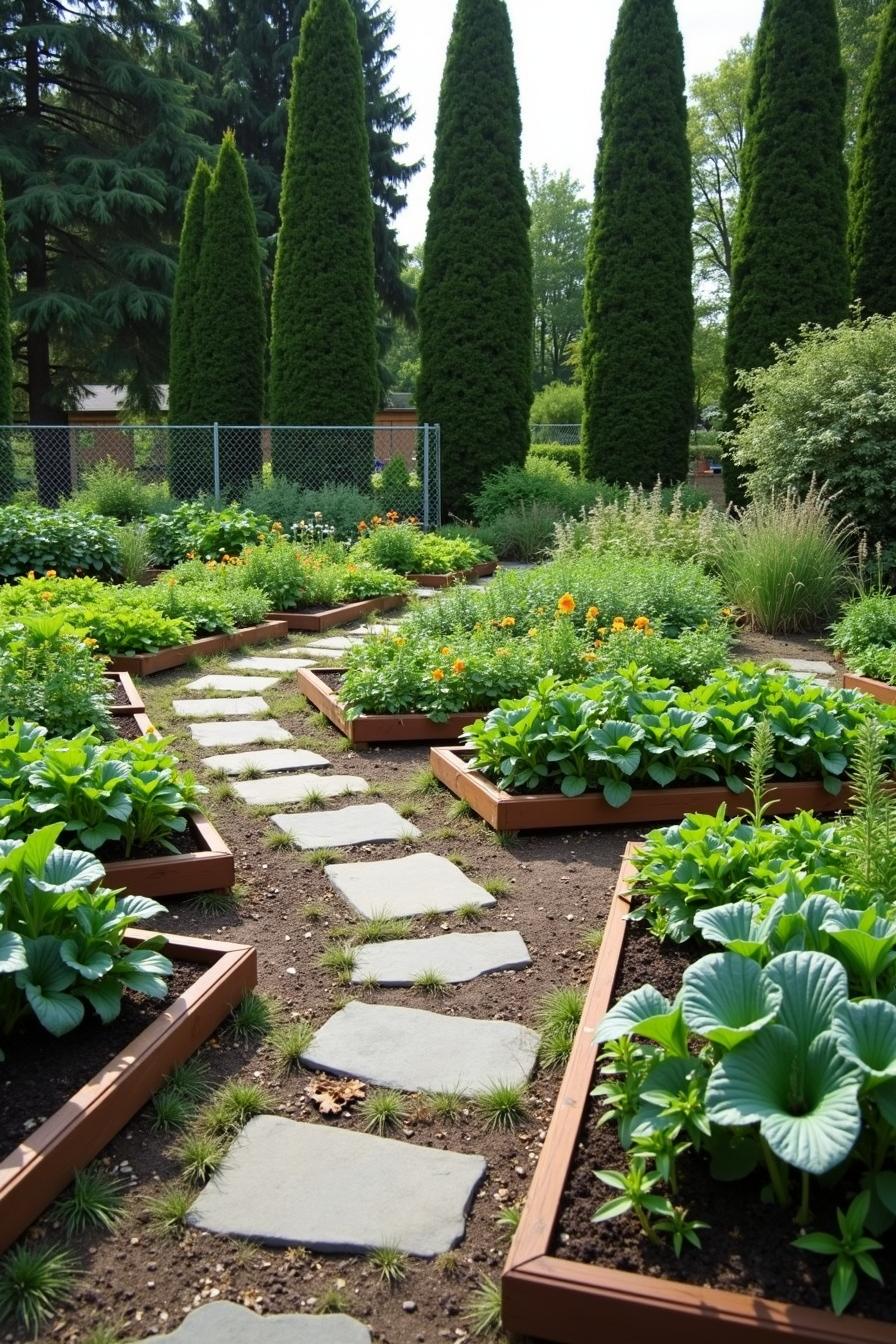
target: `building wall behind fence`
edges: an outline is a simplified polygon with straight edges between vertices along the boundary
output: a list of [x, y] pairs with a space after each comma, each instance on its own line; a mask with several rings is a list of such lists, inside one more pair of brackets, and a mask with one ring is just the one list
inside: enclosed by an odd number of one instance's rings
[[136, 473], [143, 482], [167, 486], [178, 499], [205, 497], [224, 504], [238, 498], [254, 477], [270, 480], [275, 466], [309, 491], [340, 483], [371, 495], [375, 468], [401, 456], [413, 477], [409, 501], [423, 526], [437, 526], [440, 520], [440, 427], [415, 424], [412, 418], [391, 413], [388, 422], [369, 426], [201, 426], [121, 425], [111, 419], [104, 423], [84, 424], [75, 419], [68, 425], [0, 427], [0, 433], [11, 435], [13, 445], [16, 497], [54, 507], [77, 490], [92, 467], [107, 460]]

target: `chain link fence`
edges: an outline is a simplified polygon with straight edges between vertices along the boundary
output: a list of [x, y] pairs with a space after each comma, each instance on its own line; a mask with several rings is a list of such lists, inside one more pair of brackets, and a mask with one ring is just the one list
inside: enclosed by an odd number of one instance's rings
[[12, 446], [14, 497], [54, 508], [84, 485], [92, 469], [108, 461], [135, 474], [144, 484], [156, 484], [178, 501], [201, 497], [220, 505], [240, 500], [251, 489], [285, 480], [310, 493], [336, 486], [354, 489], [375, 502], [380, 475], [400, 458], [408, 475], [393, 467], [388, 476], [399, 481], [398, 492], [407, 505], [401, 512], [415, 516], [425, 528], [439, 525], [441, 510], [440, 435], [438, 425], [321, 426], [234, 426], [110, 425], [0, 426], [0, 444], [6, 439]]
[[530, 424], [530, 443], [553, 443], [567, 445], [577, 445], [581, 443], [581, 423], [571, 423], [567, 424]]

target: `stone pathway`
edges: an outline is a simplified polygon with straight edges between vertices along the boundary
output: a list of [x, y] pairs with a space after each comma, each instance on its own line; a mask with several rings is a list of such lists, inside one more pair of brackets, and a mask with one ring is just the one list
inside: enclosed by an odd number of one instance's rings
[[385, 1245], [414, 1256], [431, 1257], [455, 1247], [464, 1235], [465, 1218], [487, 1166], [482, 1157], [439, 1150], [353, 1131], [262, 1115], [250, 1121], [233, 1144], [217, 1174], [201, 1192], [186, 1218], [190, 1225], [219, 1235], [244, 1238], [274, 1246], [300, 1245], [319, 1252], [362, 1255]]
[[340, 1314], [318, 1315], [305, 1314], [261, 1315], [237, 1303], [217, 1300], [204, 1305], [190, 1312], [178, 1328], [165, 1335], [153, 1334], [136, 1344], [239, 1344], [370, 1344], [371, 1336], [367, 1327], [350, 1316]]
[[[236, 1139], [218, 1172], [196, 1198], [187, 1220], [192, 1226], [214, 1234], [331, 1253], [362, 1254], [387, 1245], [414, 1256], [432, 1257], [457, 1245], [464, 1236], [466, 1215], [487, 1168], [483, 1157], [277, 1116], [251, 1119]], [[338, 662], [363, 639], [398, 628], [394, 622], [375, 622], [307, 643], [232, 659], [232, 673], [197, 676], [183, 688], [195, 698], [173, 700], [173, 712], [188, 719], [194, 741], [217, 752], [204, 758], [204, 767], [232, 777], [234, 796], [247, 806], [282, 807], [270, 820], [300, 849], [351, 849], [358, 845], [420, 839], [421, 831], [384, 801], [302, 811], [287, 810], [309, 801], [369, 791], [363, 776], [331, 773], [327, 757], [289, 746], [293, 735], [271, 718], [262, 694], [297, 669], [323, 659]], [[460, 1017], [436, 1011], [351, 1001], [319, 1027], [301, 1061], [308, 1067], [410, 1092], [458, 1091], [472, 1098], [498, 1083], [525, 1086], [535, 1068], [539, 1037], [516, 1022]], [[324, 870], [333, 888], [359, 917], [402, 917], [495, 905], [495, 899], [450, 861], [435, 854], [413, 852], [396, 859], [331, 863]], [[352, 983], [409, 986], [428, 975], [448, 986], [499, 972], [512, 974], [532, 964], [523, 938], [514, 930], [401, 938], [356, 947]], [[256, 1316], [229, 1302], [196, 1310], [169, 1338], [184, 1344], [370, 1344], [367, 1328], [346, 1316]]]

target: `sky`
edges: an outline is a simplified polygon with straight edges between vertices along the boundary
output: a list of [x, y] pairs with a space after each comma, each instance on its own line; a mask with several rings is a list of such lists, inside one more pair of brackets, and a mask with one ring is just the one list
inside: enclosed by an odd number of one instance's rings
[[[524, 168], [545, 163], [556, 173], [569, 169], [590, 195], [599, 130], [599, 109], [606, 62], [621, 0], [507, 0], [513, 29], [516, 68], [520, 89], [523, 130], [522, 160]], [[407, 160], [424, 159], [424, 168], [410, 183], [407, 209], [396, 220], [401, 241], [411, 246], [424, 239], [439, 88], [455, 0], [387, 0], [395, 15], [395, 86], [410, 96], [417, 120], [408, 135]], [[746, 32], [756, 31], [763, 0], [676, 0], [684, 44], [687, 78], [711, 70]]]

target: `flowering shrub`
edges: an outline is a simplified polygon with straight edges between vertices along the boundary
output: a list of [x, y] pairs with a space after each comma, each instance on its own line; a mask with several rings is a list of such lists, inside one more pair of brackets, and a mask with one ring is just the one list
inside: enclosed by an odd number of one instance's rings
[[336, 544], [312, 549], [295, 545], [281, 537], [274, 537], [245, 550], [242, 561], [246, 581], [267, 594], [270, 610], [287, 611], [311, 607], [326, 607], [371, 597], [410, 592], [410, 584], [390, 570], [376, 568], [363, 562], [353, 563]]
[[888, 760], [896, 759], [896, 707], [880, 704], [856, 692], [837, 690], [748, 665], [718, 673], [690, 692], [632, 666], [580, 686], [562, 686], [555, 677], [544, 677], [527, 698], [502, 704], [464, 734], [475, 749], [474, 764], [506, 789], [527, 792], [559, 787], [568, 797], [596, 789], [612, 807], [624, 806], [635, 787], [665, 787], [673, 783], [722, 782], [735, 792], [743, 792], [756, 723], [767, 718], [773, 735], [772, 772], [777, 778], [821, 779], [829, 793], [838, 794], [860, 724], [871, 718], [885, 727]]
[[41, 725], [50, 733], [75, 732], [91, 727], [104, 737], [112, 734], [109, 707], [112, 687], [103, 674], [103, 662], [94, 655], [95, 641], [72, 630], [62, 615], [29, 615], [0, 629], [0, 718], [27, 719]]
[[272, 527], [272, 518], [235, 504], [219, 509], [210, 508], [197, 500], [179, 505], [169, 513], [157, 515], [147, 522], [149, 544], [157, 563], [167, 568], [187, 558], [198, 558], [202, 560], [218, 560], [224, 555], [238, 555], [246, 546], [256, 543], [260, 534], [266, 535]]
[[64, 576], [81, 574], [111, 577], [119, 572], [118, 528], [113, 520], [95, 515], [45, 509], [34, 506], [10, 505], [0, 508], [0, 578], [14, 578], [32, 571], [42, 573], [50, 569]]

